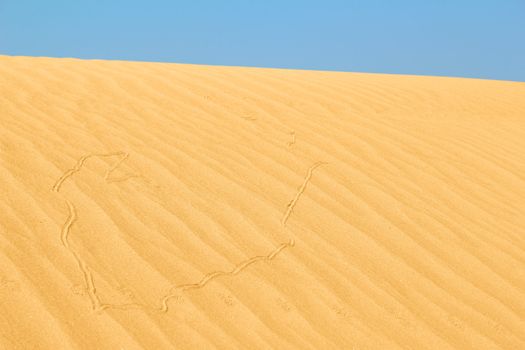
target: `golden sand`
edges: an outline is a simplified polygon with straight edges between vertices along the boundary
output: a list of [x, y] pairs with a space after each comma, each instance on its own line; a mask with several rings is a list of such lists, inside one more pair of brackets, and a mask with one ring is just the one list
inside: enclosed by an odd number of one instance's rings
[[465, 79], [107, 61], [94, 61], [0, 56], [0, 349], [430, 349], [525, 349], [525, 83]]

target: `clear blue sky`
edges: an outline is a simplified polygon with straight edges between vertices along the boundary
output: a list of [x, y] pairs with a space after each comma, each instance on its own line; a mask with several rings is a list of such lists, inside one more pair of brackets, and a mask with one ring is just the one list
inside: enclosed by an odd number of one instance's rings
[[89, 0], [0, 0], [0, 54], [13, 55], [91, 58], [270, 67], [470, 77], [525, 81], [525, 0], [301, 0], [193, 0], [181, 1], [142, 0]]

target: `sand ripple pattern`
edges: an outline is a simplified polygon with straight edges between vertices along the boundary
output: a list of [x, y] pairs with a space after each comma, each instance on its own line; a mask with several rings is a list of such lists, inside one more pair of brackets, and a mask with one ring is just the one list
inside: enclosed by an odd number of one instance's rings
[[[295, 240], [291, 238], [289, 242], [280, 244], [275, 250], [264, 256], [255, 256], [239, 263], [231, 271], [214, 271], [207, 274], [197, 283], [187, 283], [173, 286], [169, 291], [169, 293], [162, 298], [159, 307], [150, 306], [145, 304], [137, 303], [115, 304], [101, 302], [100, 298], [98, 295], [93, 276], [86, 262], [81, 258], [80, 254], [71, 247], [69, 241], [69, 236], [73, 225], [77, 219], [77, 213], [74, 205], [67, 199], [65, 199], [69, 213], [65, 223], [62, 228], [60, 237], [62, 244], [72, 255], [76, 261], [82, 273], [83, 277], [93, 310], [96, 312], [108, 309], [118, 309], [122, 310], [136, 308], [142, 308], [165, 313], [169, 311], [168, 301], [178, 295], [178, 291], [185, 291], [203, 288], [212, 280], [222, 276], [235, 276], [251, 265], [260, 261], [268, 262], [272, 260], [284, 249], [295, 245]], [[102, 158], [109, 157], [119, 157], [118, 161], [108, 168], [104, 175], [104, 180], [108, 183], [119, 181], [119, 179], [111, 178], [111, 174], [130, 156], [125, 152], [111, 152], [113, 153], [96, 154], [96, 153], [85, 155], [79, 158], [74, 167], [66, 171], [55, 183], [52, 188], [53, 191], [59, 193], [62, 185], [66, 180], [81, 170], [84, 164], [88, 159], [98, 157]], [[309, 170], [307, 178], [309, 179], [312, 170]], [[300, 190], [304, 191], [304, 183]], [[294, 204], [298, 199], [294, 199]]]
[[0, 56], [0, 335], [0, 349], [321, 349], [468, 349], [472, 350], [525, 349], [525, 83], [452, 78], [92, 60]]

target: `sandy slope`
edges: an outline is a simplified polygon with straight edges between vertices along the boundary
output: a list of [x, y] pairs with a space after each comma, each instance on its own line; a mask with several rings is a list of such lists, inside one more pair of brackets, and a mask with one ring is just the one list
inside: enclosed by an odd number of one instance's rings
[[0, 57], [0, 349], [235, 349], [525, 349], [525, 84], [477, 80], [196, 66], [186, 65], [11, 57]]

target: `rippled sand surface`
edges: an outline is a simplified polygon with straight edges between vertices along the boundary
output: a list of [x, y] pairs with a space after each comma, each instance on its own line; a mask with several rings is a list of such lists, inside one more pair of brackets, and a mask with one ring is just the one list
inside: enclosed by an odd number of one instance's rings
[[0, 56], [0, 349], [12, 349], [525, 349], [525, 83], [466, 79], [108, 61]]

